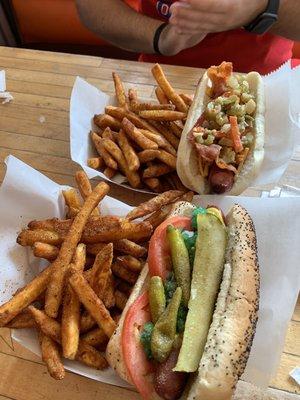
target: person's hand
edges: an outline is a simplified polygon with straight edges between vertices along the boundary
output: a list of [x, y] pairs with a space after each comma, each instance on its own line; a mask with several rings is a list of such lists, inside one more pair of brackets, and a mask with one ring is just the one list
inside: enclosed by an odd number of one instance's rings
[[253, 0], [249, 1], [241, 0], [181, 0], [172, 4], [170, 8], [171, 14], [170, 23], [175, 27], [178, 33], [194, 35], [198, 33], [208, 33], [225, 31], [244, 26], [250, 22], [266, 9], [268, 0]]
[[161, 53], [166, 56], [172, 56], [177, 54], [181, 51], [188, 48], [195, 46], [199, 43], [205, 38], [206, 34], [200, 31], [195, 34], [185, 33], [187, 34], [178, 33], [177, 28], [169, 24], [162, 32], [159, 41], [158, 46]]

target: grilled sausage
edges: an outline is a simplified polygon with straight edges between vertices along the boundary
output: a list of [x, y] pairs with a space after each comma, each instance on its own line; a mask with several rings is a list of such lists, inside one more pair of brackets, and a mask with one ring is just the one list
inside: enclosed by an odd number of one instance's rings
[[212, 192], [215, 193], [220, 194], [224, 193], [228, 191], [232, 188], [234, 181], [234, 173], [231, 171], [223, 169], [221, 169], [215, 165], [211, 167], [211, 171], [209, 177], [209, 182], [211, 189]]

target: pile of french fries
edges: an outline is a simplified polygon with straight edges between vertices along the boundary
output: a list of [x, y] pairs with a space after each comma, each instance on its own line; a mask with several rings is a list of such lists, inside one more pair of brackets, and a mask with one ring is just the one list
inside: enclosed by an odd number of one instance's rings
[[175, 202], [181, 200], [191, 201], [194, 193], [172, 190], [159, 195], [129, 212], [126, 217], [102, 215], [98, 206], [109, 190], [109, 186], [102, 181], [93, 189], [85, 172], [79, 171], [75, 174], [79, 191], [73, 188], [63, 192], [66, 206], [66, 219], [55, 218], [29, 222], [28, 227], [19, 233], [16, 241], [23, 246], [30, 246], [35, 256], [49, 261], [49, 265], [23, 288], [19, 289], [11, 299], [0, 306], [0, 326], [17, 329], [26, 328], [35, 328], [38, 333], [42, 356], [51, 376], [56, 379], [64, 379], [65, 373], [62, 357], [79, 361], [92, 368], [103, 369], [108, 366], [104, 353], [108, 340], [115, 330], [118, 320], [147, 257], [148, 242], [154, 228], [160, 224], [170, 213]]
[[130, 88], [126, 97], [124, 86], [118, 74], [113, 73], [116, 98], [119, 106], [107, 106], [104, 114], [94, 115], [94, 124], [98, 128], [91, 132], [91, 138], [99, 157], [89, 158], [87, 163], [91, 168], [101, 170], [111, 180], [118, 171], [124, 175], [129, 185], [134, 188], [150, 189], [154, 192], [161, 192], [174, 189], [179, 190], [185, 190], [176, 172], [176, 157], [180, 139], [189, 108], [193, 100], [188, 94], [177, 94], [165, 76], [163, 71], [158, 63], [152, 69], [152, 73], [158, 85], [155, 91], [158, 103], [146, 103], [139, 100], [136, 90]]

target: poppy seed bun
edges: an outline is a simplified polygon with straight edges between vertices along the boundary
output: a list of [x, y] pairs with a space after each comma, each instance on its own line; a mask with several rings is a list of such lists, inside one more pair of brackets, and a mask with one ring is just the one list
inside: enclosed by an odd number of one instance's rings
[[[206, 194], [210, 192], [210, 187], [207, 179], [200, 175], [198, 164], [198, 154], [189, 139], [189, 134], [202, 114], [207, 104], [211, 99], [206, 95], [206, 90], [210, 82], [207, 73], [205, 73], [198, 86], [195, 93], [194, 100], [190, 108], [186, 122], [182, 133], [178, 150], [176, 167], [178, 175], [184, 185], [188, 188], [200, 194]], [[255, 94], [256, 104], [256, 109], [254, 117], [254, 144], [250, 150], [242, 169], [238, 175], [231, 190], [225, 193], [228, 195], [239, 195], [250, 185], [258, 174], [260, 168], [264, 157], [265, 117], [265, 103], [264, 84], [261, 76], [256, 72], [250, 72], [244, 78], [249, 84], [250, 91]]]
[[200, 361], [198, 375], [195, 379], [187, 397], [188, 400], [227, 400], [231, 399], [236, 385], [246, 366], [256, 327], [259, 298], [259, 276], [255, 230], [251, 218], [245, 209], [235, 204], [227, 218], [229, 233], [228, 243], [225, 258], [225, 264], [222, 283], [203, 355]]

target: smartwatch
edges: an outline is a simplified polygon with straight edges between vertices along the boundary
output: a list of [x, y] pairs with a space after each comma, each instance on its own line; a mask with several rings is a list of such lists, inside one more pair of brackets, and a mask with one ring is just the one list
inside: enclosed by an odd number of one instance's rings
[[280, 4], [280, 0], [269, 0], [268, 3], [266, 10], [262, 13], [257, 16], [254, 20], [245, 26], [243, 28], [249, 32], [259, 35], [261, 35], [267, 32], [278, 20], [278, 12]]

